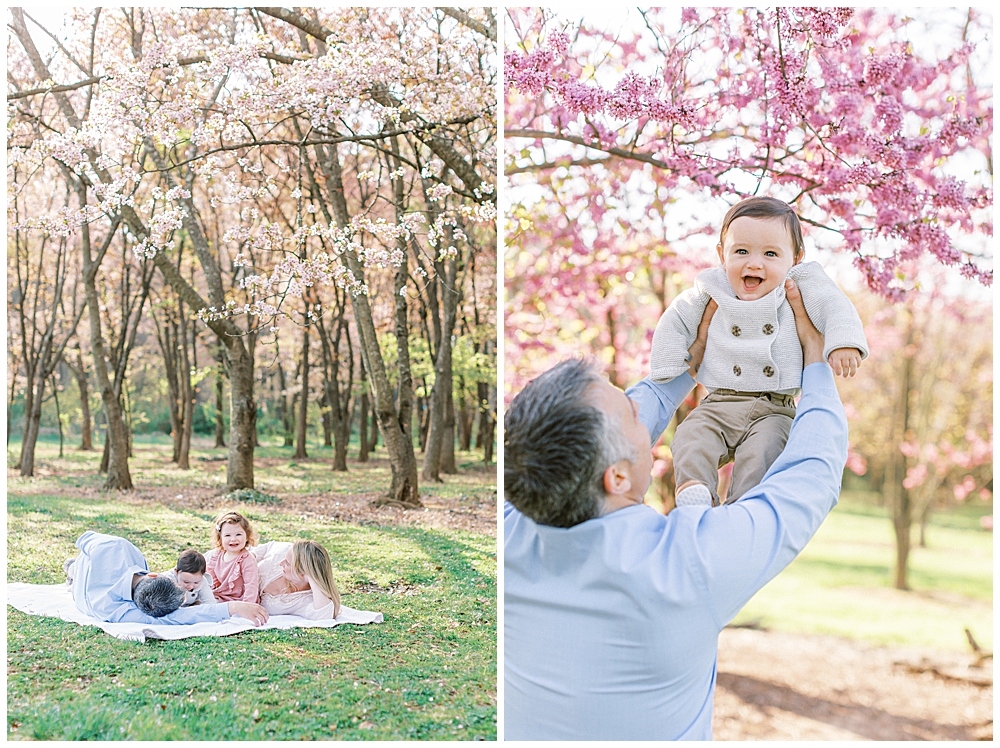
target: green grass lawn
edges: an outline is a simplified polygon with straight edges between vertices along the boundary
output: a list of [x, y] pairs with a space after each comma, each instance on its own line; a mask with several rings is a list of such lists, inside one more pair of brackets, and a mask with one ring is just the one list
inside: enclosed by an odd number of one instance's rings
[[[259, 740], [268, 739], [472, 740], [496, 738], [496, 539], [482, 533], [429, 527], [347, 523], [296, 516], [276, 505], [243, 504], [263, 540], [310, 538], [328, 548], [345, 605], [384, 613], [384, 623], [324, 629], [249, 631], [227, 637], [139, 643], [119, 641], [97, 629], [48, 618], [27, 616], [8, 606], [8, 738], [54, 740], [109, 739]], [[62, 561], [77, 552], [72, 543], [86, 529], [125, 536], [143, 551], [152, 569], [169, 568], [185, 546], [206, 547], [212, 511], [138, 502], [86, 490], [101, 485], [92, 471], [101, 454], [67, 451], [64, 460], [57, 459], [57, 444], [41, 443], [40, 476], [31, 480], [8, 476], [7, 553], [9, 582], [62, 583]], [[258, 488], [280, 495], [333, 491], [370, 493], [388, 485], [388, 466], [352, 466], [348, 474], [332, 473], [328, 461], [288, 466], [279, 447], [272, 456], [284, 461], [258, 469]], [[193, 472], [184, 473], [168, 465], [169, 445], [137, 442], [132, 476], [137, 485], [213, 485], [221, 463], [196, 458], [224, 456], [224, 450], [200, 449], [192, 453]], [[458, 496], [495, 487], [495, 478], [460, 474], [420, 492]], [[462, 453], [458, 462], [475, 463], [475, 454]]]
[[855, 502], [847, 493], [798, 558], [754, 597], [733, 622], [738, 624], [758, 621], [766, 628], [791, 632], [831, 634], [886, 644], [972, 652], [963, 630], [969, 627], [979, 645], [990, 651], [993, 645], [993, 534], [980, 529], [977, 518], [991, 509], [983, 504], [932, 517], [925, 548], [917, 547], [918, 531], [914, 527], [909, 569], [910, 592], [892, 589], [895, 549], [893, 529], [884, 509]]

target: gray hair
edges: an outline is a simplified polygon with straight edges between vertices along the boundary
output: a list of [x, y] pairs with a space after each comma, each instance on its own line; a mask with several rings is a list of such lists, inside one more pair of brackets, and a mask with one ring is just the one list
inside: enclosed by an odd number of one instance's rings
[[137, 583], [133, 592], [133, 601], [142, 612], [153, 617], [161, 617], [177, 610], [181, 605], [184, 599], [184, 591], [169, 578], [164, 576], [143, 576]]
[[637, 458], [636, 448], [625, 437], [621, 426], [600, 408], [588, 402], [588, 389], [604, 380], [595, 360], [572, 359], [559, 364], [530, 382], [511, 402], [506, 411], [504, 423], [504, 495], [519, 511], [540, 524], [562, 527], [570, 527], [597, 516], [606, 496], [602, 477], [609, 466], [623, 459], [633, 461]]

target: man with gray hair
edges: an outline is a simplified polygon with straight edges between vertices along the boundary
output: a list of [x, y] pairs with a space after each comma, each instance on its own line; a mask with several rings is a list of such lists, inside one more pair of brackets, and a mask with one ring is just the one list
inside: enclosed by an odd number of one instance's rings
[[504, 512], [504, 735], [506, 739], [681, 739], [710, 739], [719, 633], [747, 601], [798, 554], [837, 501], [847, 450], [847, 424], [831, 370], [823, 357], [823, 339], [808, 319], [796, 286], [786, 285], [804, 355], [802, 396], [785, 450], [756, 487], [735, 503], [721, 507], [681, 506], [664, 516], [641, 503], [651, 480], [650, 434], [659, 436], [693, 385], [713, 309], [707, 309], [691, 352], [691, 372], [661, 385], [645, 380], [625, 393], [613, 386], [588, 362], [565, 361], [532, 381], [512, 400], [504, 419]]
[[268, 620], [268, 612], [258, 604], [240, 601], [180, 608], [185, 591], [167, 577], [150, 574], [144, 557], [135, 545], [121, 537], [87, 531], [75, 542], [81, 553], [65, 565], [77, 608], [84, 613], [105, 622], [133, 622], [151, 624], [186, 624], [207, 621], [218, 622], [234, 616], [245, 617], [260, 626]]

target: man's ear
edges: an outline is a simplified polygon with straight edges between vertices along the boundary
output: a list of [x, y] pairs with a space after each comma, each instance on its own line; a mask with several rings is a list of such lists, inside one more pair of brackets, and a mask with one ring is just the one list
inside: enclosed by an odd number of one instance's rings
[[608, 496], [617, 496], [626, 494], [631, 488], [631, 481], [628, 473], [624, 468], [624, 462], [620, 461], [613, 464], [606, 469], [603, 476], [603, 483], [605, 491]]

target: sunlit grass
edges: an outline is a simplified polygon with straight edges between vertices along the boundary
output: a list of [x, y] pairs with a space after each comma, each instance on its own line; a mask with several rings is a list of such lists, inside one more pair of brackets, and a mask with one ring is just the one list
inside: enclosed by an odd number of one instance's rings
[[[283, 447], [276, 441], [255, 449], [255, 488], [266, 493], [333, 493], [347, 495], [386, 493], [391, 482], [391, 470], [385, 449], [381, 444], [366, 463], [356, 462], [357, 446], [352, 444], [348, 462], [349, 471], [332, 471], [332, 448], [316, 444], [308, 444], [308, 459], [294, 459], [294, 447]], [[213, 439], [198, 437], [194, 440], [190, 460], [191, 470], [180, 470], [171, 460], [171, 441], [164, 435], [144, 435], [136, 438], [129, 464], [133, 484], [138, 488], [145, 486], [177, 487], [180, 493], [188, 486], [217, 487], [221, 495], [225, 489], [227, 449], [212, 447]], [[8, 476], [8, 490], [57, 491], [66, 487], [101, 489], [103, 478], [98, 472], [101, 451], [81, 452], [67, 444], [62, 458], [58, 457], [58, 442], [50, 438], [39, 441], [36, 451], [36, 476], [23, 479], [12, 470]], [[420, 482], [420, 495], [454, 498], [464, 495], [496, 492], [496, 464], [484, 465], [480, 451], [456, 451], [457, 475], [443, 475], [440, 483]], [[12, 440], [8, 447], [8, 466], [15, 466], [21, 449], [19, 441]], [[417, 453], [418, 465], [423, 456]]]
[[928, 548], [918, 547], [915, 527], [908, 576], [910, 592], [892, 589], [895, 549], [892, 526], [883, 509], [847, 501], [836, 507], [798, 558], [764, 588], [747, 605], [734, 622], [745, 623], [756, 620], [768, 628], [792, 632], [832, 634], [892, 645], [929, 647], [942, 650], [971, 651], [963, 629], [969, 628], [980, 645], [992, 650], [993, 634], [993, 536], [978, 527], [975, 510], [933, 517], [927, 533]]
[[[8, 739], [255, 740], [286, 739], [467, 740], [496, 738], [496, 539], [485, 534], [416, 526], [363, 525], [301, 517], [273, 505], [243, 505], [263, 540], [312, 538], [327, 547], [346, 606], [383, 612], [384, 623], [328, 629], [246, 632], [228, 637], [137, 643], [119, 641], [94, 628], [23, 614], [8, 606]], [[153, 569], [168, 569], [184, 547], [207, 548], [212, 511], [125, 500], [101, 491], [100, 453], [58, 452], [58, 443], [40, 442], [37, 478], [23, 479], [12, 474], [8, 480], [7, 551], [9, 582], [61, 583], [63, 560], [75, 554], [74, 540], [87, 529], [124, 536], [141, 548]], [[329, 453], [291, 464], [292, 449], [274, 445], [258, 450], [257, 487], [276, 494], [379, 493], [388, 486], [389, 472], [383, 449], [367, 465], [351, 461], [348, 473], [333, 473]], [[137, 487], [169, 486], [181, 495], [186, 487], [224, 486], [225, 462], [197, 458], [225, 456], [225, 450], [193, 449], [191, 471], [181, 471], [171, 464], [167, 439], [137, 440], [131, 466]], [[474, 453], [460, 453], [461, 472], [440, 483], [420, 487], [423, 496], [458, 496], [496, 491], [494, 465], [485, 470]], [[9, 463], [16, 460], [19, 444], [8, 448]]]

